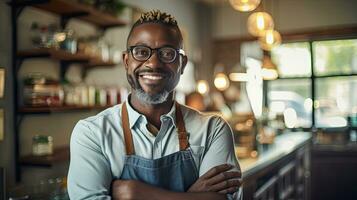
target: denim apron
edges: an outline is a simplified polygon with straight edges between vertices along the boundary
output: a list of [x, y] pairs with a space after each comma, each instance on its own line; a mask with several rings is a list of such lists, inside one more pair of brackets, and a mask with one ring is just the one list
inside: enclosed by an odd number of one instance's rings
[[129, 124], [128, 114], [127, 112], [126, 103], [124, 102], [122, 106], [122, 123], [124, 134], [126, 154], [123, 170], [120, 179], [125, 180], [137, 180], [150, 185], [166, 189], [171, 191], [182, 192], [187, 191], [192, 184], [198, 179], [198, 172], [190, 149], [187, 135], [180, 106], [177, 102], [175, 102], [176, 112], [176, 124], [177, 126], [180, 151], [157, 159], [148, 159], [135, 155], [131, 131]]

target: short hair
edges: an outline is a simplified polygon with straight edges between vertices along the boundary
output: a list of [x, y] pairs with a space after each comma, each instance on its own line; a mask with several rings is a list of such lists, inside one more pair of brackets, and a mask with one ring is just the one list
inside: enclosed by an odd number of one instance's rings
[[182, 36], [181, 32], [179, 28], [176, 20], [172, 15], [165, 12], [161, 12], [160, 10], [153, 10], [141, 14], [140, 18], [134, 23], [129, 33], [127, 40], [127, 45], [128, 47], [128, 42], [131, 35], [135, 27], [136, 27], [143, 24], [150, 23], [155, 23], [163, 25], [168, 27], [173, 28], [177, 31], [179, 38], [179, 39], [182, 44]]

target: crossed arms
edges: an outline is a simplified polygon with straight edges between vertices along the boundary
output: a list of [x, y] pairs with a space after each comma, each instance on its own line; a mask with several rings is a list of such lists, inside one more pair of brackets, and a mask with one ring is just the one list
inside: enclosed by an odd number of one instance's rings
[[193, 200], [220, 200], [226, 199], [226, 194], [232, 194], [238, 190], [241, 184], [238, 179], [241, 177], [241, 173], [236, 171], [228, 171], [234, 166], [226, 164], [224, 164], [212, 168], [198, 179], [189, 189], [186, 193], [178, 192], [174, 192], [167, 190], [159, 188], [146, 184], [139, 181], [129, 180], [117, 180], [113, 181], [112, 186], [112, 198], [115, 200], [121, 200], [148, 199], [148, 197], [153, 200], [169, 199], [174, 200], [178, 199]]

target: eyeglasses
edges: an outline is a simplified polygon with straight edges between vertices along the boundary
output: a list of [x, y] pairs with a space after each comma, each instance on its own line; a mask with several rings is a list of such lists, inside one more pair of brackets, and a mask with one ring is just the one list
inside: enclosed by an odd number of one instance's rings
[[132, 55], [135, 60], [143, 62], [143, 61], [147, 61], [152, 55], [154, 50], [156, 50], [158, 54], [158, 56], [161, 62], [166, 63], [166, 64], [174, 62], [174, 61], [179, 53], [180, 54], [185, 55], [185, 54], [184, 50], [180, 49], [176, 49], [172, 47], [167, 46], [153, 49], [147, 46], [144, 46], [141, 45], [137, 46], [131, 46], [128, 48], [128, 52], [131, 52]]

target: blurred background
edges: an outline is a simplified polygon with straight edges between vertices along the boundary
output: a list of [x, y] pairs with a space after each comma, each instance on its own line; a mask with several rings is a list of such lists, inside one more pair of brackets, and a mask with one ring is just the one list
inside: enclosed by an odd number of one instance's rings
[[132, 25], [142, 12], [157, 9], [167, 12], [175, 16], [183, 34], [185, 50], [189, 61], [175, 93], [177, 101], [204, 112], [220, 115], [230, 124], [234, 134], [235, 152], [242, 166], [244, 199], [357, 199], [357, 21], [357, 0], [299, 0], [74, 0], [1, 0], [0, 8], [0, 199], [68, 199], [66, 188], [66, 178], [69, 162], [69, 141], [72, 130], [76, 122], [124, 101], [130, 91], [120, 54], [126, 49], [126, 39]]

